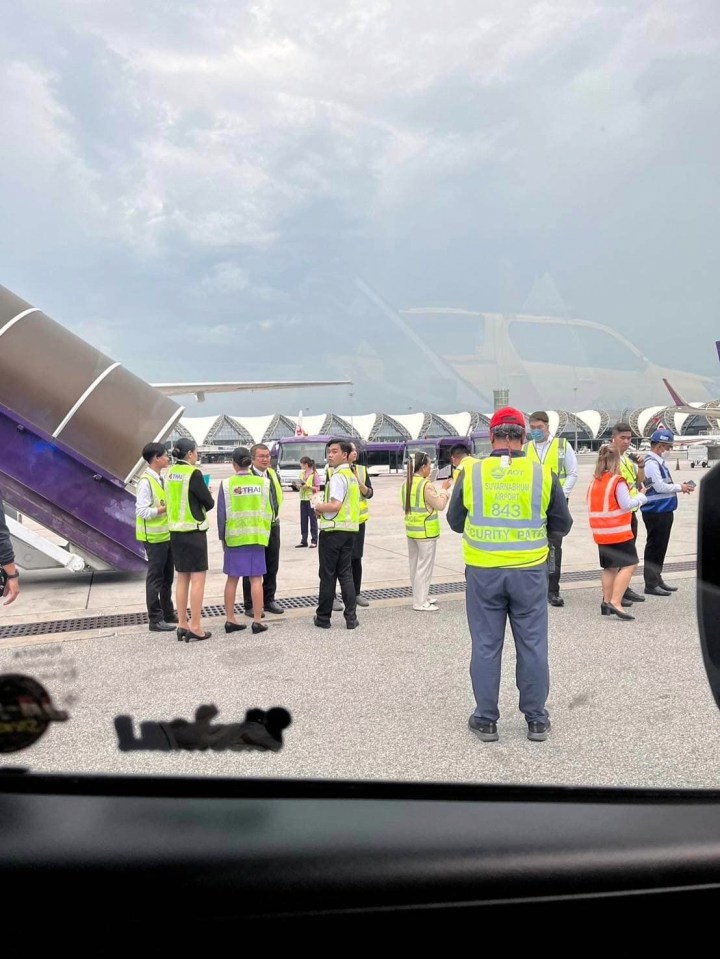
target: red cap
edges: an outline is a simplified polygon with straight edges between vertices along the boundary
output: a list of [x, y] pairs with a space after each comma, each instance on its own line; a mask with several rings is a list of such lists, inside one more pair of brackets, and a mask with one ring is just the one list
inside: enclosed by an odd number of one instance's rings
[[525, 430], [526, 424], [524, 415], [517, 409], [510, 407], [504, 407], [494, 413], [490, 421], [490, 430], [494, 429], [502, 425], [513, 425], [521, 427]]

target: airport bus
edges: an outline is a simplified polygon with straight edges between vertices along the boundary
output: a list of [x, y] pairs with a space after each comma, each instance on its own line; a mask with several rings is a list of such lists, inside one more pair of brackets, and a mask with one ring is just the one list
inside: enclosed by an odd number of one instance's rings
[[300, 459], [306, 456], [312, 459], [316, 465], [322, 488], [325, 484], [325, 470], [327, 461], [326, 446], [332, 441], [343, 440], [355, 443], [358, 450], [358, 462], [367, 466], [367, 453], [366, 444], [352, 436], [340, 434], [300, 436], [290, 436], [279, 439], [274, 442], [271, 449], [271, 465], [276, 470], [282, 487], [291, 488], [293, 483], [297, 482], [300, 469]]
[[403, 459], [403, 468], [407, 467], [407, 458], [420, 450], [428, 454], [432, 462], [432, 474], [434, 478], [439, 473], [445, 471], [450, 464], [450, 450], [457, 444], [463, 444], [468, 447], [472, 456], [482, 460], [492, 452], [488, 429], [474, 432], [467, 436], [455, 436], [429, 437], [422, 439], [408, 441], [405, 445], [405, 451]]
[[405, 446], [405, 441], [393, 442], [374, 441], [366, 443], [367, 465], [370, 475], [378, 475], [382, 473], [398, 472], [402, 469]]

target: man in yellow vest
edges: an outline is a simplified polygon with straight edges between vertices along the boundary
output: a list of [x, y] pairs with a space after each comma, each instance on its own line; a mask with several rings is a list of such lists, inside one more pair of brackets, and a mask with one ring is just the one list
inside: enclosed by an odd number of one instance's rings
[[[636, 498], [641, 491], [644, 480], [644, 457], [632, 455], [628, 453], [632, 440], [632, 429], [629, 423], [619, 422], [612, 427], [610, 445], [620, 452], [620, 474], [627, 482], [631, 498]], [[628, 587], [623, 597], [623, 605], [645, 602], [645, 597]], [[631, 516], [631, 530], [633, 534], [633, 540], [636, 541], [638, 528], [637, 511], [632, 511]]]
[[498, 704], [503, 644], [508, 616], [515, 641], [517, 663], [516, 680], [519, 691], [519, 706], [527, 722], [527, 737], [532, 741], [545, 741], [550, 725], [546, 704], [549, 687], [548, 645], [547, 567], [548, 541], [552, 535], [567, 535], [573, 523], [559, 481], [549, 468], [529, 459], [522, 450], [526, 424], [522, 413], [508, 406], [496, 412], [490, 421], [491, 455], [460, 472], [448, 511], [448, 522], [453, 530], [463, 534], [463, 553], [466, 566], [466, 610], [472, 642], [470, 673], [477, 706], [469, 719], [469, 727], [483, 742], [497, 741]]
[[[265, 549], [266, 573], [263, 578], [264, 610], [277, 614], [283, 614], [285, 610], [276, 600], [277, 577], [280, 553], [280, 523], [279, 514], [283, 499], [282, 487], [276, 472], [270, 465], [271, 456], [269, 448], [263, 443], [253, 445], [250, 449], [252, 460], [252, 473], [270, 480], [270, 500], [272, 508], [272, 521], [270, 539]], [[243, 576], [243, 601], [245, 616], [253, 617], [251, 590], [249, 578]]]
[[143, 447], [142, 456], [148, 465], [137, 484], [136, 509], [136, 538], [144, 543], [148, 564], [146, 580], [146, 601], [150, 631], [173, 631], [178, 621], [172, 602], [172, 590], [174, 571], [162, 472], [169, 464], [168, 452], [162, 443], [152, 442]]
[[323, 503], [317, 504], [315, 508], [319, 521], [319, 573], [320, 579], [319, 600], [314, 622], [320, 628], [330, 628], [336, 588], [339, 581], [344, 607], [344, 615], [348, 629], [354, 629], [359, 625], [356, 612], [356, 593], [352, 570], [352, 560], [354, 541], [360, 525], [360, 491], [358, 481], [349, 461], [352, 451], [352, 443], [343, 440], [329, 442], [327, 449], [328, 464], [332, 471], [330, 478], [326, 483]]
[[[529, 416], [531, 441], [525, 445], [526, 455], [530, 460], [548, 466], [556, 476], [567, 500], [577, 481], [577, 460], [575, 452], [569, 442], [561, 437], [550, 436], [548, 414], [544, 411], [536, 411]], [[550, 570], [548, 588], [548, 602], [555, 607], [564, 607], [564, 601], [560, 594], [560, 584], [562, 560], [562, 536], [553, 535], [549, 541], [554, 555]]]
[[478, 460], [472, 456], [470, 451], [464, 443], [457, 443], [451, 447], [450, 451], [451, 469], [451, 477], [455, 482], [461, 470], [469, 466]]

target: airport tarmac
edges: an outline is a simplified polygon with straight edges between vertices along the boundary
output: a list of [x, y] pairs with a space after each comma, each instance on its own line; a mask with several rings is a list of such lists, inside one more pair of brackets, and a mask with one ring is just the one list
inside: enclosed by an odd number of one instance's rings
[[[461, 587], [463, 575], [460, 540], [443, 522], [434, 581], [452, 590], [438, 598], [438, 613], [414, 613], [409, 597], [377, 600], [360, 612], [361, 628], [349, 633], [336, 612], [330, 632], [312, 626], [312, 606], [291, 608], [282, 616], [267, 616], [272, 629], [256, 638], [248, 630], [227, 637], [222, 628], [224, 616], [206, 621], [214, 636], [205, 643], [187, 645], [141, 626], [60, 632], [0, 640], [0, 669], [37, 676], [72, 719], [55, 725], [28, 752], [7, 755], [1, 765], [28, 765], [33, 771], [287, 777], [720, 788], [720, 719], [705, 678], [696, 626], [694, 568], [698, 493], [681, 498], [669, 554], [667, 579], [680, 587], [678, 593], [633, 607], [637, 621], [626, 623], [600, 616], [596, 550], [587, 525], [584, 491], [592, 468], [590, 459], [581, 464], [581, 479], [570, 503], [576, 523], [564, 546], [564, 570], [579, 577], [563, 585], [566, 607], [550, 610], [551, 690], [548, 705], [554, 726], [547, 743], [528, 743], [514, 683], [514, 650], [510, 633], [505, 647], [501, 696], [500, 743], [482, 744], [466, 728], [473, 704], [468, 672], [470, 646]], [[286, 706], [294, 717], [280, 754], [119, 752], [112, 718], [125, 713], [140, 721], [191, 718], [200, 703], [215, 703], [221, 711], [216, 722], [241, 722], [248, 707]], [[143, 610], [143, 578], [62, 573], [24, 574], [22, 600], [0, 615], [0, 626]], [[377, 477], [364, 559], [367, 592], [408, 585], [406, 551], [397, 476]], [[283, 539], [279, 599], [317, 594], [316, 552], [298, 548], [298, 495], [290, 493], [282, 506]], [[206, 605], [221, 603], [223, 583], [219, 545], [213, 536]], [[700, 480], [706, 472], [684, 468], [679, 477]], [[228, 467], [213, 467], [213, 487]]]

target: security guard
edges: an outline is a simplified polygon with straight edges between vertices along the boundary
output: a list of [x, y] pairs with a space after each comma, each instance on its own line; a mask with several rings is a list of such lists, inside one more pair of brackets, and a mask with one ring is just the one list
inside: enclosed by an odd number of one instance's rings
[[[536, 411], [529, 416], [531, 442], [526, 444], [525, 451], [530, 460], [548, 466], [557, 477], [567, 500], [577, 481], [577, 460], [575, 452], [566, 439], [559, 437], [551, 437], [549, 433], [549, 417], [545, 411]], [[548, 602], [555, 607], [564, 607], [564, 601], [559, 592], [562, 560], [562, 536], [552, 534], [549, 542], [554, 554], [554, 566], [549, 575]]]
[[524, 713], [528, 726], [527, 738], [533, 741], [545, 741], [551, 723], [545, 706], [549, 688], [547, 582], [548, 539], [568, 534], [573, 522], [560, 483], [550, 469], [524, 455], [525, 419], [521, 412], [508, 406], [495, 412], [490, 423], [492, 454], [459, 474], [447, 516], [452, 530], [463, 534], [463, 551], [466, 568], [466, 608], [472, 643], [470, 673], [477, 706], [469, 721], [470, 729], [484, 742], [496, 741], [501, 662], [506, 624], [509, 615], [516, 648], [520, 711]]
[[136, 539], [144, 544], [148, 563], [146, 579], [146, 602], [150, 631], [174, 631], [178, 618], [173, 609], [172, 594], [174, 571], [162, 470], [169, 465], [169, 454], [161, 442], [150, 442], [143, 448], [142, 455], [147, 467], [138, 482], [136, 500]]
[[333, 472], [325, 487], [325, 501], [315, 507], [319, 522], [319, 574], [320, 578], [319, 601], [314, 621], [315, 625], [321, 628], [330, 628], [336, 586], [339, 580], [344, 606], [344, 615], [348, 629], [355, 629], [358, 625], [355, 588], [352, 571], [352, 558], [354, 542], [360, 525], [360, 495], [358, 481], [348, 460], [353, 450], [351, 444], [344, 440], [329, 442], [327, 450], [328, 463]]

